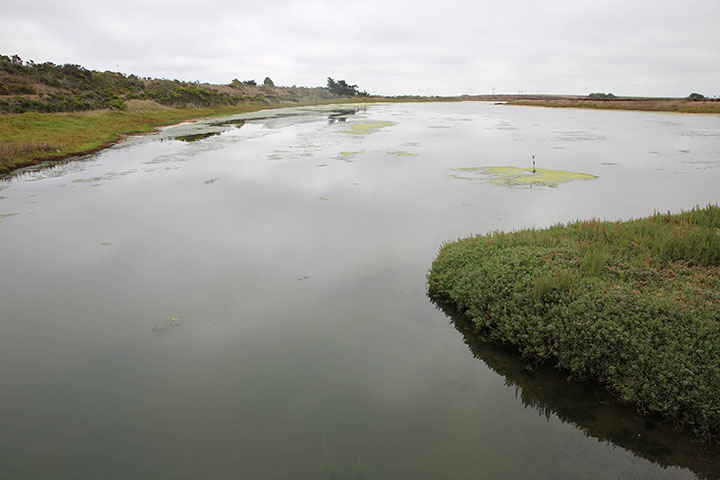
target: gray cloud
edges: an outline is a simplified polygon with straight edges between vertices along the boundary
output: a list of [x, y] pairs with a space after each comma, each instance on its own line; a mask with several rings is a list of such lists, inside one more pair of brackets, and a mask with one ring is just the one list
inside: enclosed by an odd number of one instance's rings
[[78, 63], [93, 69], [121, 71], [140, 75], [226, 83], [234, 78], [262, 80], [267, 74], [280, 85], [323, 85], [327, 76], [346, 79], [373, 93], [389, 94], [418, 93], [449, 94], [497, 92], [585, 93], [606, 90], [623, 95], [684, 96], [693, 91], [720, 96], [720, 4], [717, 0], [653, 1], [520, 0], [423, 2], [397, 1], [334, 2], [325, 0], [257, 2], [237, 1], [135, 1], [118, 2], [69, 0], [63, 2], [6, 0], [0, 20], [0, 43], [5, 53], [41, 62]]

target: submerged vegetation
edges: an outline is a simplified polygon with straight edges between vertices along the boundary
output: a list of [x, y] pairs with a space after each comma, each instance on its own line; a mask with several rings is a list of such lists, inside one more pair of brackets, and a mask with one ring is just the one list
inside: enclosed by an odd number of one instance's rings
[[720, 431], [720, 206], [711, 206], [677, 214], [656, 214], [651, 217], [627, 222], [584, 221], [542, 230], [527, 230], [468, 238], [442, 247], [428, 275], [429, 294], [440, 301], [449, 301], [471, 320], [478, 337], [511, 345], [532, 363], [547, 363], [568, 371], [573, 377], [596, 379], [642, 413], [659, 415], [706, 438], [716, 437]]
[[[598, 177], [589, 174], [557, 170], [528, 168], [523, 168], [508, 166], [491, 166], [489, 167], [473, 167], [455, 168], [454, 171], [479, 174], [487, 177], [491, 183], [510, 187], [519, 186], [539, 186], [556, 187], [560, 184], [578, 180], [590, 180]], [[471, 180], [475, 178], [457, 175], [453, 175], [454, 178]]]
[[344, 131], [350, 133], [364, 135], [370, 134], [378, 131], [383, 128], [393, 126], [397, 123], [390, 121], [378, 121], [376, 122], [350, 123]]

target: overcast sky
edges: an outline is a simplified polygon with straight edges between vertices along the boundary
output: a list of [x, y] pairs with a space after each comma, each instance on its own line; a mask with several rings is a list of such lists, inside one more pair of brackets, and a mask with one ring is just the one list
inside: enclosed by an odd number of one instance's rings
[[710, 96], [720, 95], [720, 0], [446, 0], [438, 1], [312, 0], [126, 1], [84, 0], [41, 1], [31, 0], [3, 0], [0, 18], [0, 53], [38, 62], [75, 63], [91, 69], [119, 71], [147, 76], [228, 84], [233, 78], [262, 80], [269, 75], [277, 85], [324, 86], [327, 76], [348, 81], [373, 94], [401, 94], [564, 93], [612, 92], [618, 95], [685, 96], [694, 91]]

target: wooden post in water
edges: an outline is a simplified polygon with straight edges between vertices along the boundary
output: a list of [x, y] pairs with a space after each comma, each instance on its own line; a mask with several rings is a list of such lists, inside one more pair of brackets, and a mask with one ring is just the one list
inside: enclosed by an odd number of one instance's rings
[[535, 163], [535, 159], [534, 155], [532, 155], [533, 161], [533, 173], [536, 173]]

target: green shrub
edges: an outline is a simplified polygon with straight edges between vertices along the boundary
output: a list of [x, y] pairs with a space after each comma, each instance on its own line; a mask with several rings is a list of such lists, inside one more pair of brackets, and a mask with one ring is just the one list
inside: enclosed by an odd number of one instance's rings
[[590, 93], [587, 97], [594, 99], [612, 99], [617, 97], [614, 94], [610, 93], [595, 92], [597, 93]]
[[665, 214], [628, 222], [578, 222], [541, 231], [523, 231], [470, 238], [443, 246], [434, 262], [428, 278], [429, 295], [440, 300], [449, 300], [473, 322], [478, 332], [488, 339], [512, 345], [532, 362], [550, 362], [577, 377], [597, 379], [640, 412], [660, 415], [680, 425], [686, 425], [702, 436], [720, 435], [720, 207], [710, 206], [675, 215]]
[[4, 82], [0, 82], [0, 95], [25, 94], [35, 94], [36, 92], [31, 86], [26, 83], [22, 81], [17, 81], [7, 80]]
[[174, 82], [160, 81], [154, 81], [145, 91], [144, 98], [154, 100], [162, 104], [172, 106], [196, 106], [234, 105], [240, 101], [238, 97], [207, 88], [199, 87], [191, 84], [185, 85], [181, 85]]

